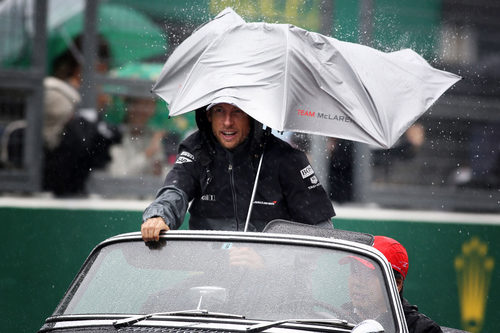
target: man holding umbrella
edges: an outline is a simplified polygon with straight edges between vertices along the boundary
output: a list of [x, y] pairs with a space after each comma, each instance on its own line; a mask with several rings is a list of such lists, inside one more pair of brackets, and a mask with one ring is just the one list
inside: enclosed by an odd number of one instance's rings
[[[294, 131], [358, 141], [385, 148], [391, 147], [408, 127], [432, 105], [443, 92], [461, 78], [453, 74], [435, 69], [411, 49], [385, 53], [362, 45], [344, 42], [290, 25], [259, 22], [246, 22], [230, 8], [226, 8], [212, 20], [198, 29], [177, 47], [167, 60], [152, 91], [168, 103], [170, 117], [197, 110], [199, 131], [181, 144], [174, 169], [168, 176], [156, 200], [144, 213], [143, 236], [145, 240], [157, 239], [160, 231], [178, 227], [192, 198], [190, 228], [201, 229], [250, 230], [262, 230], [268, 221], [279, 217], [315, 225], [334, 216], [332, 206], [305, 156], [266, 132], [262, 132], [260, 123], [279, 131]], [[247, 211], [252, 223], [241, 224]], [[254, 179], [258, 180], [258, 186], [251, 190]]]
[[[189, 201], [193, 200], [190, 210], [189, 229], [244, 230], [249, 209], [252, 209], [248, 229], [254, 231], [261, 231], [272, 219], [285, 219], [297, 222], [331, 227], [330, 218], [335, 215], [332, 205], [304, 153], [292, 147], [263, 129], [261, 124], [250, 117], [229, 99], [222, 98], [204, 108], [196, 110], [196, 119], [199, 130], [180, 144], [177, 159], [173, 168], [168, 175], [154, 202], [145, 211], [143, 217], [142, 234], [145, 241], [158, 240], [160, 231], [178, 228], [182, 224]], [[262, 165], [254, 200], [250, 200], [261, 154], [263, 154]]]

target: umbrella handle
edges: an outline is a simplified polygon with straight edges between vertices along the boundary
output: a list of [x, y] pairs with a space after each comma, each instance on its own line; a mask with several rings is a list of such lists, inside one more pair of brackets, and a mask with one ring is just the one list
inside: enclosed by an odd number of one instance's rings
[[247, 232], [250, 219], [252, 211], [254, 199], [255, 196], [258, 183], [258, 180], [260, 173], [262, 163], [264, 154], [264, 150], [263, 150], [260, 158], [256, 175], [252, 192], [249, 208], [247, 215], [247, 217], [245, 223], [244, 232]]

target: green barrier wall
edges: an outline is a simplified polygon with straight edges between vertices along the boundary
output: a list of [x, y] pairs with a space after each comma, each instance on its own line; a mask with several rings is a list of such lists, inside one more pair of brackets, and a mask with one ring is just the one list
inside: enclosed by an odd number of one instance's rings
[[[0, 207], [0, 220], [3, 224], [4, 236], [0, 249], [4, 256], [0, 266], [0, 332], [36, 332], [41, 326], [45, 318], [51, 314], [89, 253], [102, 240], [119, 233], [138, 231], [142, 211], [79, 209], [27, 208]], [[413, 303], [419, 305], [421, 311], [445, 326], [458, 327], [475, 332], [500, 332], [500, 323], [496, 318], [500, 310], [500, 293], [498, 267], [500, 256], [500, 245], [495, 241], [500, 239], [500, 216], [497, 224], [477, 224], [441, 222], [426, 222], [398, 220], [376, 220], [365, 218], [337, 218], [334, 223], [337, 228], [386, 235], [397, 239], [407, 248], [410, 258], [409, 274], [405, 286], [405, 296]], [[466, 280], [468, 270], [475, 267], [476, 280]], [[460, 308], [460, 294], [467, 296]], [[407, 216], [407, 212], [402, 212], [401, 216]]]
[[500, 322], [497, 317], [500, 312], [500, 278], [498, 265], [500, 258], [500, 225], [459, 224], [446, 222], [385, 221], [347, 220], [338, 219], [334, 224], [338, 228], [388, 236], [398, 240], [407, 249], [410, 265], [403, 295], [412, 303], [418, 305], [420, 310], [443, 326], [459, 328], [473, 332], [500, 332]]
[[52, 313], [69, 285], [93, 247], [106, 238], [124, 232], [137, 231], [140, 219], [140, 212], [74, 210], [44, 209], [0, 208], [0, 214], [5, 238], [0, 244], [0, 248], [4, 258], [0, 264], [0, 332], [36, 332], [41, 326], [45, 318]]

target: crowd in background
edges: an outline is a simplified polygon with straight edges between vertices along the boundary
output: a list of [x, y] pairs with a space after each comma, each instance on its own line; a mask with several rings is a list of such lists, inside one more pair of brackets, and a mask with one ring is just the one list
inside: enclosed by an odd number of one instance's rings
[[[153, 96], [135, 95], [133, 91], [117, 92], [104, 86], [100, 88], [96, 110], [80, 108], [81, 97], [79, 93], [82, 71], [81, 36], [71, 42], [67, 50], [56, 57], [48, 67], [50, 75], [44, 81], [43, 157], [42, 176], [43, 190], [58, 196], [88, 196], [87, 180], [99, 169], [111, 178], [134, 178], [148, 176], [163, 178], [174, 161], [178, 144], [184, 137], [196, 129], [193, 115], [178, 116], [169, 119], [167, 105]], [[500, 187], [500, 126], [498, 122], [481, 121], [471, 122], [463, 136], [448, 140], [460, 142], [464, 157], [453, 152], [443, 158], [449, 158], [451, 167], [447, 168], [440, 184], [444, 184], [464, 188], [492, 190]], [[408, 181], [410, 173], [423, 167], [433, 169], [433, 160], [440, 152], [433, 138], [427, 135], [436, 127], [420, 122], [405, 133], [395, 147], [389, 150], [369, 150], [370, 166], [378, 171], [373, 173], [372, 181], [394, 181], [399, 171], [404, 170], [401, 177]], [[359, 144], [341, 139], [329, 138], [327, 144], [325, 154], [327, 165], [325, 186], [332, 200], [341, 203], [356, 201], [354, 182], [355, 157]], [[126, 67], [112, 68], [109, 60], [112, 55], [107, 41], [100, 37], [97, 49], [98, 57], [96, 72], [109, 76], [133, 80], [137, 78], [155, 81], [161, 69], [161, 63], [133, 63]], [[12, 121], [6, 128], [0, 128], [0, 169], [23, 168], [23, 138], [26, 120]], [[293, 146], [311, 153], [311, 137], [306, 135], [285, 133]], [[414, 173], [416, 178], [424, 178], [419, 181], [425, 185], [436, 184], [435, 180], [425, 183], [426, 174]], [[180, 40], [183, 34], [174, 29]], [[422, 160], [424, 150], [428, 160]]]

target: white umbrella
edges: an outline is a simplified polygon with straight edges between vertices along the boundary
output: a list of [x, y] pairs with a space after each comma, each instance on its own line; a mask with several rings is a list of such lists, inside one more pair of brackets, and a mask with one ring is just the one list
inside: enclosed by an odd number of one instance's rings
[[[294, 131], [335, 137], [362, 142], [385, 148], [391, 147], [404, 132], [449, 88], [461, 78], [457, 75], [432, 68], [422, 57], [410, 50], [386, 53], [362, 45], [344, 42], [290, 25], [259, 23], [247, 23], [231, 9], [227, 8], [185, 40], [171, 55], [164, 66], [153, 91], [168, 103], [171, 116], [183, 114], [217, 102], [229, 102], [236, 105], [252, 117], [267, 126], [280, 131]], [[250, 202], [253, 203], [263, 158], [263, 153], [260, 160]], [[252, 210], [251, 203], [247, 216], [245, 230], [247, 230]]]
[[232, 10], [227, 8], [214, 19], [196, 31], [179, 46], [167, 61], [153, 90], [168, 103], [171, 116], [183, 114], [218, 101], [231, 101], [255, 119], [272, 128], [281, 131], [294, 131], [329, 136], [362, 142], [385, 148], [391, 147], [404, 132], [415, 121], [449, 88], [461, 78], [457, 75], [433, 68], [419, 55], [408, 49], [389, 53], [385, 53], [366, 46], [341, 41], [287, 24], [247, 23]]

